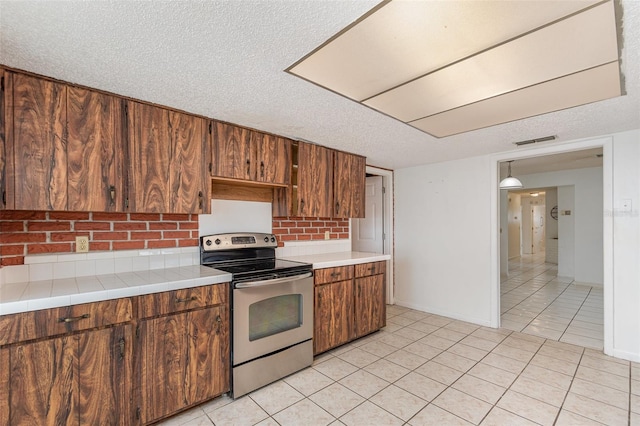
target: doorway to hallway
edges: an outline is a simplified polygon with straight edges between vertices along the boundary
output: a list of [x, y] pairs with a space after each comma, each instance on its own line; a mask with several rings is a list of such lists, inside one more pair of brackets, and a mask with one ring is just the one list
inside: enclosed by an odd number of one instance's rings
[[602, 350], [604, 329], [603, 320], [603, 292], [602, 288], [576, 284], [557, 276], [557, 265], [545, 262], [545, 253], [536, 253], [509, 260], [509, 276], [503, 279], [500, 286], [501, 300], [501, 327], [557, 341], [585, 346]]

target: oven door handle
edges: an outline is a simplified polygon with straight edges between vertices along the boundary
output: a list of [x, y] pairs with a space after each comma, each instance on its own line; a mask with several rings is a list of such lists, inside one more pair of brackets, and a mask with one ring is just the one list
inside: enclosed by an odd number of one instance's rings
[[303, 274], [293, 276], [271, 279], [267, 280], [253, 281], [237, 283], [234, 287], [238, 289], [243, 288], [248, 288], [266, 286], [273, 285], [285, 282], [294, 281], [311, 277], [313, 276], [313, 272], [308, 272]]

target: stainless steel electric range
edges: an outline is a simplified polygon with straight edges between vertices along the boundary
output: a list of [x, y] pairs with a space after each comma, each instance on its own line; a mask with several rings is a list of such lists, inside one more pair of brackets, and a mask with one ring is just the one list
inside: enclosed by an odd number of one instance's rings
[[200, 237], [201, 264], [232, 273], [232, 396], [236, 398], [312, 364], [313, 360], [313, 272], [311, 264], [276, 259], [275, 254], [277, 243], [275, 235], [258, 233], [230, 233]]

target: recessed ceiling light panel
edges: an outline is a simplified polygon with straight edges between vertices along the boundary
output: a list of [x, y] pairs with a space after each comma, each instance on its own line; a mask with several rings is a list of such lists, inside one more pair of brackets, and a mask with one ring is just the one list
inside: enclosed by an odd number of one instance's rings
[[[437, 137], [442, 137], [621, 95], [616, 23], [613, 0], [599, 2], [591, 0], [561, 1], [457, 1], [416, 1], [390, 0], [289, 68], [289, 72], [411, 125]], [[547, 96], [545, 87], [555, 87], [567, 83], [569, 87], [559, 89], [559, 93], [574, 93], [576, 83], [572, 76], [595, 69], [606, 64], [609, 80], [603, 83], [606, 88], [581, 86], [587, 93], [568, 99], [557, 100]], [[466, 110], [477, 112], [478, 108], [483, 111], [468, 123]], [[609, 72], [613, 63], [618, 72]], [[526, 98], [520, 92], [532, 95], [533, 99]], [[608, 90], [617, 84], [617, 91]], [[596, 80], [603, 84], [600, 75]]]

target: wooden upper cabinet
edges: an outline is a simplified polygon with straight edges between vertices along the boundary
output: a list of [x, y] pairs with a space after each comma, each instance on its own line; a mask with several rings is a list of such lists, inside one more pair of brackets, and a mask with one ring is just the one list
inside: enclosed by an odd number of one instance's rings
[[287, 186], [291, 180], [291, 140], [225, 123], [213, 121], [212, 162], [212, 177], [250, 181], [280, 186]]
[[202, 118], [176, 112], [169, 111], [169, 118], [171, 146], [171, 211], [177, 213], [208, 213], [210, 209], [209, 194], [210, 181], [207, 169], [210, 156], [209, 152], [208, 131], [207, 127], [208, 121]]
[[130, 210], [137, 212], [171, 212], [170, 175], [171, 139], [169, 124], [169, 115], [167, 110], [150, 105], [128, 101], [128, 124], [129, 146]]
[[255, 167], [255, 151], [252, 147], [252, 139], [256, 138], [258, 134], [248, 129], [221, 122], [213, 121], [212, 162], [212, 176], [232, 179], [253, 180], [255, 174], [252, 175], [252, 168]]
[[298, 176], [297, 199], [297, 206], [296, 213], [300, 216], [333, 217], [333, 150], [317, 145], [300, 142], [298, 149]]
[[76, 87], [67, 87], [67, 187], [68, 201], [67, 210], [78, 211], [123, 211], [127, 194], [123, 176], [124, 162], [122, 144], [122, 101], [115, 97]]
[[13, 116], [5, 123], [12, 127], [7, 142], [7, 180], [11, 183], [6, 186], [7, 207], [19, 210], [67, 210], [67, 158], [65, 146], [66, 102], [66, 85], [17, 73], [5, 73], [5, 85], [10, 93], [5, 94], [7, 112]]
[[3, 142], [6, 166], [0, 159], [0, 175], [5, 177], [0, 182], [5, 191], [6, 208], [41, 210], [104, 211], [122, 211], [126, 195], [123, 174], [121, 101], [115, 97], [19, 73], [5, 72], [4, 77], [3, 111], [4, 121]]
[[208, 211], [208, 182], [206, 170], [208, 151], [206, 120], [186, 114], [132, 101], [128, 101], [129, 176], [130, 211], [143, 212], [201, 213]]
[[284, 185], [289, 185], [291, 181], [291, 141], [287, 139], [268, 134], [262, 134], [260, 138], [256, 138], [257, 143], [256, 168], [256, 180], [260, 182]]
[[334, 159], [334, 209], [331, 216], [341, 218], [364, 218], [365, 214], [365, 197], [366, 159], [363, 157], [343, 152], [336, 151]]

